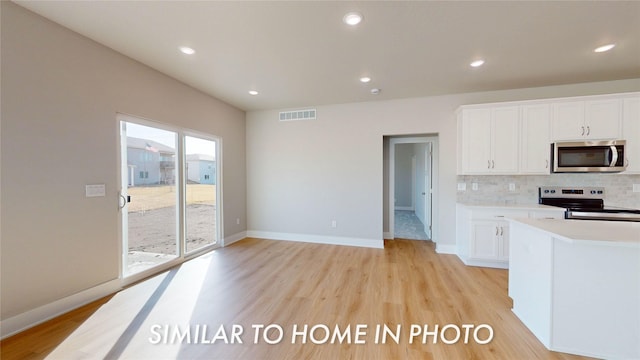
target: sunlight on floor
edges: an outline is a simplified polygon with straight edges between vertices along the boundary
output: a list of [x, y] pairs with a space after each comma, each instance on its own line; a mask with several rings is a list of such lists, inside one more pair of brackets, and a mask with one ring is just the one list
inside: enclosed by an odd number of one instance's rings
[[160, 346], [155, 348], [150, 345], [151, 327], [156, 324], [164, 324], [188, 326], [198, 299], [203, 283], [209, 274], [211, 263], [216, 260], [212, 252], [187, 262], [180, 266], [121, 291], [103, 305], [56, 348], [49, 354], [48, 359], [92, 358], [126, 358], [130, 349], [135, 352], [136, 348], [143, 347], [150, 358], [176, 358], [180, 350], [180, 346]]

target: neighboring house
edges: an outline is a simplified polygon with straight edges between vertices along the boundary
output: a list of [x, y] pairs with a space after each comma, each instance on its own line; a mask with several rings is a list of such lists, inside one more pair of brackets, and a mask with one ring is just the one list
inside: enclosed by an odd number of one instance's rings
[[214, 156], [201, 154], [187, 154], [187, 181], [202, 184], [216, 184], [216, 161]]
[[171, 184], [175, 184], [175, 149], [157, 142], [151, 140], [132, 137], [127, 137], [128, 186]]

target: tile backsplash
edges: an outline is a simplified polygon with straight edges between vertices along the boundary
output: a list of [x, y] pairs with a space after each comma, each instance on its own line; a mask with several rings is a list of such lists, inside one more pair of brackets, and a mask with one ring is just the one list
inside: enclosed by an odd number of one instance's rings
[[[457, 201], [461, 203], [474, 204], [527, 204], [538, 203], [538, 186], [574, 186], [605, 187], [605, 205], [640, 209], [640, 192], [633, 192], [633, 185], [638, 183], [640, 188], [640, 175], [604, 174], [550, 174], [552, 175], [518, 176], [457, 176], [457, 183], [466, 183], [466, 191], [457, 191]], [[508, 190], [510, 183], [515, 185], [515, 191]], [[477, 183], [477, 190], [472, 190], [472, 183]]]

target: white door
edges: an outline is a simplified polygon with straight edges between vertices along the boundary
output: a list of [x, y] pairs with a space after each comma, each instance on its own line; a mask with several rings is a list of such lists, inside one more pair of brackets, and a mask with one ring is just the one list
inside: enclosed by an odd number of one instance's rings
[[424, 177], [425, 199], [424, 204], [425, 208], [424, 213], [424, 231], [429, 239], [433, 238], [431, 234], [432, 222], [432, 194], [433, 190], [432, 181], [432, 166], [433, 148], [432, 143], [427, 143], [425, 154], [425, 172]]
[[127, 205], [129, 197], [128, 192], [128, 186], [133, 184], [133, 171], [134, 171], [133, 167], [128, 166], [127, 157], [127, 139], [126, 122], [119, 122], [120, 130], [120, 148], [121, 160], [120, 164], [121, 176], [119, 207], [121, 214], [121, 238], [123, 249], [122, 254], [122, 264], [127, 264], [127, 251], [124, 250], [128, 248], [128, 212]]

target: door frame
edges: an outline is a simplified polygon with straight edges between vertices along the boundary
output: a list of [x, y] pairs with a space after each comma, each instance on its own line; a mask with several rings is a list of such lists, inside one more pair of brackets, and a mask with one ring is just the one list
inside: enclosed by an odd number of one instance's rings
[[[183, 238], [181, 242], [181, 252], [185, 258], [189, 259], [216, 248], [224, 247], [223, 229], [224, 219], [223, 221], [222, 202], [222, 140], [220, 137], [192, 130], [185, 129], [178, 133], [181, 141], [181, 156], [183, 163], [181, 166], [181, 188], [183, 196], [186, 196], [186, 190], [187, 180], [186, 147], [184, 139], [187, 136], [198, 138], [215, 142], [216, 178], [216, 243], [207, 245], [187, 253], [185, 240], [186, 238], [186, 228], [183, 227], [186, 223], [186, 208], [181, 213], [181, 235]], [[186, 206], [186, 199], [181, 204], [182, 207]]]
[[389, 238], [393, 239], [395, 231], [395, 223], [394, 214], [395, 208], [394, 204], [395, 192], [395, 146], [399, 144], [408, 144], [431, 143], [431, 193], [432, 197], [431, 206], [431, 242], [438, 243], [439, 230], [438, 221], [433, 221], [439, 219], [439, 213], [438, 209], [439, 199], [438, 190], [439, 156], [438, 135], [425, 135], [415, 134], [413, 135], [406, 135], [388, 136], [389, 140], [389, 157], [388, 161], [389, 165], [388, 180], [387, 182], [388, 186], [388, 222], [389, 228], [388, 230]]
[[[118, 181], [117, 198], [118, 225], [119, 277], [122, 286], [126, 286], [176, 266], [188, 260], [220, 247], [224, 246], [224, 241], [222, 192], [222, 138], [217, 136], [152, 120], [138, 116], [118, 112], [115, 117], [117, 129], [117, 177]], [[176, 151], [177, 161], [177, 171], [176, 178], [181, 184], [176, 184], [176, 188], [180, 187], [177, 206], [178, 212], [178, 253], [176, 258], [137, 273], [125, 276], [124, 268], [125, 264], [124, 243], [123, 236], [124, 226], [121, 211], [126, 208], [121, 208], [122, 200], [122, 155], [123, 148], [121, 132], [121, 121], [131, 122], [177, 133]], [[218, 241], [214, 244], [210, 244], [186, 254], [185, 240], [186, 236], [185, 222], [186, 216], [186, 160], [184, 138], [186, 136], [197, 137], [216, 141], [216, 201], [217, 231]]]

